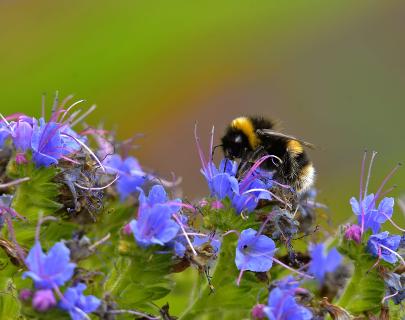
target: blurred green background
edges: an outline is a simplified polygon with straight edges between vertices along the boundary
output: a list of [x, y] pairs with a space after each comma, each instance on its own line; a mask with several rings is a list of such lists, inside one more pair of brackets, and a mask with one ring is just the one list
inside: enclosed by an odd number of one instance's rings
[[[39, 116], [42, 92], [48, 92], [48, 107], [56, 89], [62, 97], [74, 92], [76, 99], [86, 99], [88, 106], [94, 103], [99, 107], [87, 122], [94, 124], [102, 120], [107, 128], [117, 127], [119, 137], [126, 138], [136, 132], [145, 133], [135, 154], [144, 165], [167, 177], [173, 172], [184, 179], [184, 195], [191, 199], [208, 193], [199, 171], [200, 167], [193, 138], [193, 125], [198, 120], [200, 135], [206, 146], [209, 136], [209, 128], [215, 124], [218, 139], [229, 121], [236, 116], [246, 114], [261, 114], [282, 120], [285, 131], [315, 143], [319, 147], [310, 153], [317, 167], [320, 200], [330, 205], [333, 223], [340, 222], [351, 215], [348, 199], [358, 193], [358, 180], [361, 157], [365, 148], [379, 151], [371, 185], [374, 189], [397, 162], [405, 160], [404, 123], [405, 107], [405, 1], [183, 1], [0, 1], [0, 109], [3, 114], [21, 111]], [[405, 193], [405, 172], [403, 168], [390, 183], [400, 186], [392, 193], [397, 197]]]

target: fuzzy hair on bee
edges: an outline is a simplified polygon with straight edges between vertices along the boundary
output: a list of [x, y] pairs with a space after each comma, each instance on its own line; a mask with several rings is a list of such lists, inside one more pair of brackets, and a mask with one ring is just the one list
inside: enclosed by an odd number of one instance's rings
[[250, 117], [239, 117], [233, 120], [227, 128], [222, 139], [222, 147], [225, 157], [232, 159], [240, 159], [242, 166], [248, 162], [256, 161], [258, 157], [266, 155], [272, 155], [278, 157], [278, 161], [272, 158], [267, 159], [261, 166], [261, 168], [273, 172], [275, 181], [288, 185], [294, 189], [299, 194], [305, 192], [313, 186], [315, 178], [315, 170], [313, 165], [303, 147], [314, 147], [309, 143], [289, 135], [277, 131], [276, 124], [274, 121], [260, 117]]

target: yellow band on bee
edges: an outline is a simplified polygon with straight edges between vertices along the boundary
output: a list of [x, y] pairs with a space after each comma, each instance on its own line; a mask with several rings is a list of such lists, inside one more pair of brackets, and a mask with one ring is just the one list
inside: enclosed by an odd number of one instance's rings
[[257, 147], [260, 143], [260, 139], [257, 137], [253, 124], [249, 118], [245, 117], [241, 117], [234, 119], [231, 124], [231, 127], [242, 131], [248, 139], [250, 145], [252, 149], [256, 149]]
[[303, 148], [301, 143], [295, 140], [289, 140], [287, 143], [287, 151], [291, 152], [292, 154], [297, 155], [301, 154], [303, 152]]

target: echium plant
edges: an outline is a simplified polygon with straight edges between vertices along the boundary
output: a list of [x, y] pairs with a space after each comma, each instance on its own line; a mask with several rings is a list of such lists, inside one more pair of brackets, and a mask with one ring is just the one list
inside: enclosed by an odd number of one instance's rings
[[[384, 188], [398, 167], [391, 171], [375, 193], [368, 191], [374, 152], [366, 175], [366, 153], [362, 162], [359, 197], [348, 200], [353, 212], [353, 223], [342, 226], [334, 233], [323, 230], [317, 212], [325, 206], [317, 202], [315, 188], [302, 195], [275, 180], [271, 172], [263, 170], [261, 164], [271, 157], [275, 162], [283, 160], [268, 154], [252, 163], [240, 163], [224, 158], [217, 165], [213, 158], [214, 131], [211, 136], [210, 151], [206, 154], [201, 150], [196, 127], [195, 136], [202, 176], [207, 182], [208, 192], [205, 198], [190, 201], [172, 196], [178, 193], [180, 180], [168, 181], [144, 169], [134, 156], [128, 156], [133, 138], [119, 143], [113, 133], [100, 127], [90, 127], [82, 122], [94, 107], [82, 113], [76, 109], [83, 101], [70, 104], [69, 97], [60, 103], [56, 98], [48, 118], [45, 106], [40, 119], [23, 114], [1, 115], [0, 128], [0, 267], [0, 319], [183, 319], [269, 319], [273, 320], [346, 319], [402, 319], [405, 294], [404, 230], [397, 225], [394, 213], [394, 200]], [[385, 230], [388, 223], [398, 230], [394, 235]]]

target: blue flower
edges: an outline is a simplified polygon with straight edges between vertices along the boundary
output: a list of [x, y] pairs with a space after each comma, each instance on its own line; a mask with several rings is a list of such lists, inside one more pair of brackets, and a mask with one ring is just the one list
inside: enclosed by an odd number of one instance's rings
[[31, 145], [33, 152], [33, 162], [38, 166], [44, 166], [46, 167], [58, 163], [58, 160], [62, 157], [63, 153], [62, 140], [60, 134], [60, 125], [54, 122], [50, 122], [46, 123], [44, 119], [40, 118], [40, 125], [34, 123], [33, 131], [32, 136]]
[[3, 148], [4, 145], [7, 138], [9, 137], [11, 133], [9, 129], [5, 123], [3, 122], [1, 122], [0, 125], [0, 149]]
[[321, 283], [323, 283], [326, 273], [335, 271], [342, 261], [342, 257], [339, 253], [336, 248], [331, 249], [328, 254], [325, 249], [324, 244], [320, 243], [312, 246], [311, 250], [311, 260], [309, 268], [309, 273], [313, 274], [317, 280]]
[[19, 121], [12, 124], [12, 137], [15, 148], [24, 152], [31, 148], [31, 142], [33, 130], [32, 124], [22, 120]]
[[99, 306], [100, 306], [101, 302], [99, 299], [92, 295], [84, 296], [82, 292], [86, 289], [86, 285], [82, 283], [78, 283], [75, 287], [71, 287], [66, 290], [64, 294], [64, 298], [59, 303], [59, 307], [63, 310], [68, 311], [72, 320], [79, 320], [86, 319], [85, 314], [87, 314], [96, 311]]
[[401, 240], [401, 236], [397, 235], [389, 236], [389, 232], [386, 231], [381, 233], [370, 236], [367, 245], [367, 249], [373, 256], [380, 257], [384, 260], [388, 262], [393, 264], [397, 262], [398, 258], [394, 252], [396, 252], [399, 246]]
[[292, 276], [290, 275], [276, 282], [278, 288], [285, 291], [289, 291], [294, 292], [294, 290], [298, 288], [300, 284], [298, 280], [297, 280]]
[[310, 310], [298, 304], [293, 296], [293, 292], [280, 289], [281, 288], [275, 288], [270, 292], [267, 306], [263, 310], [267, 317], [271, 320], [309, 320], [313, 318], [312, 314]]
[[62, 152], [65, 156], [66, 155], [74, 153], [78, 151], [82, 148], [81, 144], [75, 140], [75, 139], [79, 140], [85, 144], [87, 140], [86, 137], [82, 136], [75, 132], [72, 128], [67, 125], [61, 125], [60, 129], [61, 135]]
[[238, 181], [235, 177], [237, 169], [237, 163], [233, 161], [227, 159], [223, 159], [220, 164], [220, 165], [218, 170], [213, 162], [209, 162], [206, 168], [201, 169], [202, 173], [206, 179], [212, 196], [214, 196], [221, 200], [227, 197], [231, 198], [234, 193], [239, 191]]
[[51, 289], [55, 286], [60, 286], [66, 283], [73, 275], [76, 264], [70, 262], [70, 250], [61, 242], [56, 243], [48, 252], [48, 254], [43, 253], [40, 242], [36, 242], [34, 246], [30, 251], [25, 261], [29, 271], [23, 273], [23, 278], [30, 277], [34, 282], [36, 288], [45, 289]]
[[[147, 197], [142, 189], [138, 188], [139, 192], [139, 200], [140, 206], [145, 207], [145, 206], [152, 207], [157, 204], [164, 204], [169, 207], [172, 213], [175, 213], [179, 211], [182, 203], [180, 199], [169, 200], [166, 192], [163, 186], [159, 185], [154, 185], [150, 190]], [[185, 224], [188, 221], [184, 221]]]
[[140, 206], [139, 209], [138, 219], [135, 219], [130, 222], [130, 227], [138, 244], [145, 247], [155, 244], [163, 245], [175, 238], [179, 230], [180, 226], [172, 219], [173, 209], [169, 206], [162, 204], [157, 204], [151, 207], [147, 206]]
[[362, 209], [364, 214], [364, 230], [371, 229], [373, 233], [377, 233], [380, 229], [382, 224], [386, 222], [388, 218], [391, 218], [393, 213], [394, 199], [387, 197], [382, 200], [379, 204], [377, 210], [375, 206], [374, 194], [370, 194], [363, 199], [361, 205], [357, 199], [353, 197], [349, 200], [352, 207], [353, 212], [358, 216], [358, 223], [361, 227], [362, 221]]
[[133, 193], [137, 191], [139, 187], [143, 185], [147, 178], [147, 176], [142, 170], [137, 160], [133, 157], [128, 157], [123, 160], [120, 155], [116, 154], [107, 158], [103, 163], [107, 169], [111, 173], [119, 173], [119, 178], [117, 182], [117, 189], [120, 196], [122, 202], [127, 198]]
[[249, 228], [250, 229], [243, 230], [240, 236], [237, 244], [235, 262], [236, 265], [239, 270], [247, 270], [257, 272], [266, 272], [271, 268], [273, 261], [273, 256], [276, 250], [275, 242], [270, 238], [264, 235], [257, 236], [257, 232], [253, 229]]

